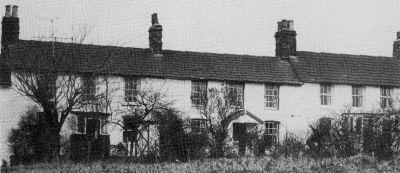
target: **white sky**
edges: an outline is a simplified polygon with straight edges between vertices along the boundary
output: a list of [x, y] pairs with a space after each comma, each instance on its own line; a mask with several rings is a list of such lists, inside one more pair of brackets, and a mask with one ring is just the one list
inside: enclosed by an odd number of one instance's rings
[[71, 37], [78, 31], [79, 26], [86, 25], [94, 28], [84, 43], [104, 45], [114, 45], [128, 47], [148, 47], [148, 30], [150, 26], [152, 13], [157, 12], [159, 17], [159, 23], [163, 25], [163, 48], [177, 50], [273, 56], [275, 48], [275, 40], [274, 35], [277, 29], [277, 22], [282, 19], [292, 19], [297, 33], [297, 47], [299, 51], [307, 51], [392, 56], [392, 45], [398, 31], [400, 31], [400, 0], [267, 0], [236, 0], [232, 1], [212, 0], [190, 0], [186, 1], [170, 0], [151, 0], [147, 1], [129, 0], [112, 1], [108, 0], [36, 0], [1, 0], [0, 14], [4, 16], [5, 4], [18, 5], [21, 29], [20, 38], [30, 40], [41, 35], [50, 36], [52, 27], [50, 19], [54, 18], [55, 35], [59, 37]]

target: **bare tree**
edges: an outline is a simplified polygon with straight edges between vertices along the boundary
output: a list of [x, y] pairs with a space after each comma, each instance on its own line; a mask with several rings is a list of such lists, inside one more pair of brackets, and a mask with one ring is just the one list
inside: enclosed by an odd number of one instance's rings
[[[104, 107], [104, 103], [109, 103], [108, 101], [104, 101], [108, 95], [107, 91], [93, 95], [91, 93], [97, 90], [90, 86], [107, 85], [107, 77], [109, 72], [107, 67], [108, 61], [97, 63], [102, 65], [93, 66], [93, 64], [87, 61], [73, 61], [75, 60], [84, 59], [86, 55], [73, 52], [77, 49], [85, 49], [78, 43], [61, 45], [53, 42], [52, 44], [48, 43], [38, 43], [53, 48], [49, 51], [44, 48], [38, 48], [38, 52], [22, 58], [21, 62], [16, 62], [12, 55], [6, 55], [7, 66], [12, 73], [12, 88], [18, 93], [37, 104], [41, 109], [42, 113], [41, 120], [43, 124], [41, 131], [41, 140], [43, 143], [43, 152], [51, 159], [58, 156], [60, 152], [60, 132], [67, 117], [75, 110], [79, 110], [88, 106], [88, 102], [91, 106]], [[77, 66], [90, 67], [90, 71], [84, 72], [72, 69]], [[86, 79], [93, 79], [91, 85], [87, 85]], [[80, 37], [80, 42], [87, 36], [87, 32], [84, 32], [84, 36]]]
[[[144, 133], [149, 131], [149, 126], [152, 125], [157, 124], [156, 112], [162, 112], [171, 108], [173, 104], [173, 101], [169, 101], [161, 88], [155, 89], [150, 82], [144, 80], [140, 83], [145, 83], [147, 84], [136, 91], [135, 96], [130, 102], [123, 102], [123, 108], [116, 111], [119, 116], [120, 114], [122, 118], [118, 117], [110, 121], [110, 123], [120, 126], [124, 130], [126, 134], [127, 139], [130, 143], [129, 156], [134, 156], [132, 155], [138, 156], [138, 152], [143, 153], [148, 146], [141, 149], [143, 151], [138, 151], [139, 141], [145, 137]], [[133, 153], [133, 148], [135, 148], [135, 153]], [[147, 141], [148, 144], [151, 141]]]
[[229, 125], [237, 116], [243, 105], [243, 100], [238, 99], [237, 95], [239, 91], [231, 88], [227, 85], [222, 85], [222, 89], [211, 88], [205, 93], [197, 97], [191, 97], [191, 100], [200, 99], [200, 105], [198, 108], [198, 110], [201, 115], [207, 122], [207, 131], [210, 135], [211, 153], [213, 157], [223, 157], [225, 153], [226, 145], [226, 141], [229, 137], [229, 133], [228, 129]]

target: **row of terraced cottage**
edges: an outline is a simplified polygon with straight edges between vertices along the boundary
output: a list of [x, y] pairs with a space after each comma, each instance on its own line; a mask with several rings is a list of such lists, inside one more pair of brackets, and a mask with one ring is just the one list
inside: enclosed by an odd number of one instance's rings
[[[276, 43], [275, 56], [261, 56], [222, 54], [168, 50], [162, 50], [162, 27], [158, 22], [157, 15], [153, 14], [149, 34], [149, 48], [133, 48], [26, 40], [19, 40], [19, 20], [16, 6], [10, 10], [10, 6], [6, 6], [6, 13], [2, 21], [2, 62], [6, 56], [17, 64], [23, 64], [27, 59], [44, 62], [42, 66], [46, 65], [52, 57], [57, 56], [72, 60], [62, 62], [78, 73], [89, 73], [107, 60], [108, 66], [113, 72], [108, 83], [101, 86], [92, 86], [96, 83], [83, 79], [83, 84], [93, 89], [86, 95], [95, 95], [97, 90], [104, 88], [110, 88], [115, 90], [114, 94], [117, 101], [113, 102], [112, 109], [122, 109], [130, 102], [134, 102], [137, 91], [147, 87], [149, 83], [154, 87], [162, 88], [167, 98], [174, 101], [174, 106], [191, 120], [192, 130], [198, 131], [205, 127], [205, 123], [198, 111], [198, 100], [190, 98], [202, 96], [210, 88], [220, 88], [224, 85], [234, 92], [242, 114], [229, 124], [230, 134], [233, 142], [246, 133], [247, 128], [258, 126], [265, 130], [266, 135], [274, 136], [278, 142], [286, 132], [302, 133], [308, 130], [310, 124], [322, 117], [339, 115], [345, 112], [350, 116], [363, 116], [363, 113], [382, 112], [386, 107], [396, 106], [400, 90], [400, 32], [397, 33], [397, 39], [393, 45], [393, 57], [384, 57], [296, 51], [296, 33], [292, 20], [283, 20], [278, 22], [277, 32], [275, 33]], [[105, 119], [122, 118], [108, 113], [85, 114], [77, 110], [67, 119], [77, 121], [75, 128], [64, 124], [62, 134], [72, 138], [78, 138], [87, 135], [94, 135], [109, 146], [123, 142], [129, 147], [129, 140], [124, 138], [125, 130], [110, 124], [103, 124]], [[0, 96], [1, 138], [1, 157], [7, 160], [8, 152], [7, 135], [11, 128], [16, 126], [19, 115], [27, 110], [33, 103], [16, 92], [13, 88], [13, 73], [2, 66]], [[149, 136], [149, 143], [156, 141]], [[108, 146], [105, 152], [110, 152]]]

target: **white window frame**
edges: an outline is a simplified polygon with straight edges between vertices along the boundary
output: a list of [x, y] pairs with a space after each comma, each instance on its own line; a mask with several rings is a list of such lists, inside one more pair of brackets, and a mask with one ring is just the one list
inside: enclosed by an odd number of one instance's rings
[[[320, 105], [323, 106], [330, 106], [332, 105], [333, 85], [329, 84], [320, 84]], [[326, 99], [326, 100], [324, 99], [325, 97]]]
[[[196, 133], [203, 133], [201, 132], [206, 131], [207, 127], [207, 120], [205, 119], [191, 119], [190, 125], [191, 129], [191, 132]], [[198, 122], [198, 127], [197, 125]]]
[[139, 90], [140, 86], [140, 79], [132, 77], [127, 77], [123, 80], [125, 80], [125, 84], [124, 93], [125, 91], [124, 100], [127, 102], [136, 102], [137, 100], [137, 94]]
[[276, 121], [266, 121], [264, 122], [265, 124], [265, 131], [264, 135], [269, 136], [273, 136], [275, 137], [273, 143], [273, 144], [277, 144], [277, 143], [279, 140], [279, 134], [280, 122]]
[[355, 108], [363, 107], [364, 105], [364, 98], [365, 88], [362, 86], [352, 86], [352, 107], [357, 107]]
[[273, 85], [265, 84], [265, 91], [264, 95], [265, 103], [265, 107], [269, 109], [274, 109], [278, 110], [279, 108], [279, 88], [281, 88], [277, 85]]
[[385, 86], [381, 86], [380, 89], [380, 106], [382, 109], [386, 109], [386, 108], [394, 106], [393, 105], [393, 87]]
[[[203, 106], [202, 99], [203, 96], [204, 98], [204, 93], [207, 97], [207, 81], [192, 81], [191, 84], [191, 100], [192, 106], [196, 107]], [[197, 101], [199, 102], [196, 102]]]
[[235, 100], [233, 104], [231, 102], [231, 106], [236, 107], [244, 107], [244, 84], [242, 83], [227, 83], [228, 92], [230, 93], [234, 92], [236, 93]]

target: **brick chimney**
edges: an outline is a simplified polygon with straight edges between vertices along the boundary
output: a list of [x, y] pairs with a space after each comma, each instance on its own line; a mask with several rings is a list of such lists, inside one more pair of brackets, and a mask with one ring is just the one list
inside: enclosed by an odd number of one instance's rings
[[18, 6], [13, 6], [12, 8], [12, 13], [10, 4], [5, 6], [6, 10], [5, 15], [2, 20], [2, 30], [1, 43], [2, 49], [7, 47], [9, 44], [13, 44], [17, 42], [19, 39], [19, 30], [20, 28], [19, 24], [18, 11]]
[[399, 59], [400, 59], [400, 32], [397, 32], [397, 39], [394, 41], [393, 46], [393, 57]]
[[276, 48], [275, 53], [276, 51], [276, 57], [284, 57], [295, 56], [296, 54], [296, 31], [294, 30], [293, 21], [284, 19], [282, 21], [278, 22], [278, 30], [275, 34], [276, 42]]
[[157, 13], [153, 13], [155, 14], [152, 14], [152, 18], [151, 23], [152, 21], [152, 25], [149, 29], [149, 46], [153, 54], [162, 54], [162, 25], [159, 24], [158, 21]]

